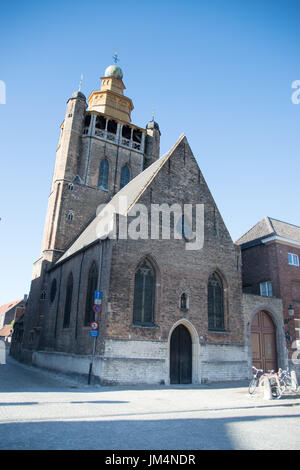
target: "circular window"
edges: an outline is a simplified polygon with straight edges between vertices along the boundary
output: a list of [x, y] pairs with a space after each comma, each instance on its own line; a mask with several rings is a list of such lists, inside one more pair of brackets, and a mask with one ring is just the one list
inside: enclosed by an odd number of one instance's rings
[[55, 298], [57, 289], [57, 283], [56, 279], [53, 279], [51, 284], [50, 297], [51, 302], [53, 302]]

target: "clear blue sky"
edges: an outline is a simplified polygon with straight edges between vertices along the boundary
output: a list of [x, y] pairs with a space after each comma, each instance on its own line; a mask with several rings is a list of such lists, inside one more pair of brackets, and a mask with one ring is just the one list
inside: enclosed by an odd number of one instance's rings
[[300, 199], [299, 178], [300, 106], [292, 103], [292, 81], [300, 80], [299, 37], [300, 4], [296, 1], [171, 0], [83, 1], [70, 0], [34, 1], [2, 2], [0, 14], [0, 80], [5, 81], [7, 93], [5, 105], [0, 104], [0, 145], [1, 165], [0, 204], [0, 305], [21, 297], [29, 291], [33, 262], [39, 258], [43, 229], [60, 125], [64, 118], [66, 101], [78, 87], [80, 75], [84, 74], [83, 91], [88, 98], [91, 91], [98, 88], [105, 68], [111, 64], [114, 51], [118, 50], [127, 94], [134, 102], [133, 123], [143, 127], [151, 119], [153, 104], [156, 110], [155, 117], [161, 128], [161, 153], [166, 152], [184, 131], [231, 235], [234, 241], [266, 215], [300, 225], [299, 203]]

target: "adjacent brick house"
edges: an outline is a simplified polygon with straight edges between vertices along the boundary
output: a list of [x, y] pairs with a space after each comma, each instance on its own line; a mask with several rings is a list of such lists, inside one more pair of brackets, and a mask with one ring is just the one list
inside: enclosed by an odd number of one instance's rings
[[5, 340], [8, 344], [11, 339], [11, 329], [12, 322], [18, 321], [20, 317], [20, 312], [23, 307], [25, 307], [27, 299], [26, 294], [23, 299], [20, 299], [0, 306], [0, 339]]
[[243, 288], [244, 292], [265, 297], [282, 299], [283, 308], [284, 330], [285, 339], [289, 354], [290, 368], [300, 368], [297, 364], [297, 352], [300, 348], [300, 263], [300, 227], [268, 217], [265, 217], [253, 227], [236, 242], [241, 247], [243, 267], [242, 272]]

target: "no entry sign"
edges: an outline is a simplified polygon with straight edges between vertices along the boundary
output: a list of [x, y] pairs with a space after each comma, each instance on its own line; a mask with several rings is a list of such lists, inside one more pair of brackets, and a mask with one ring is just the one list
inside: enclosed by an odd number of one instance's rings
[[99, 323], [96, 321], [95, 321], [91, 323], [90, 326], [92, 330], [98, 330], [99, 326]]

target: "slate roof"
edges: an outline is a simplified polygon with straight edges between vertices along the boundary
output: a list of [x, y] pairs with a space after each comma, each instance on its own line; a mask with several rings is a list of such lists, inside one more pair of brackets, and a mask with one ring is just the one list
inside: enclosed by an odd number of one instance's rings
[[300, 243], [300, 227], [295, 225], [272, 218], [268, 217], [265, 217], [255, 225], [247, 232], [236, 241], [237, 244], [242, 245], [252, 242], [265, 239], [271, 236], [276, 236], [280, 237]]
[[179, 144], [183, 141], [186, 135], [182, 134], [181, 135], [171, 149], [162, 157], [157, 160], [132, 180], [114, 196], [111, 200], [100, 212], [61, 257], [56, 263], [57, 265], [80, 250], [98, 240], [107, 238], [109, 234], [113, 229], [113, 211], [117, 214], [126, 216], [130, 210], [138, 200], [146, 189], [151, 183], [166, 162]]

